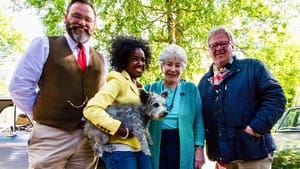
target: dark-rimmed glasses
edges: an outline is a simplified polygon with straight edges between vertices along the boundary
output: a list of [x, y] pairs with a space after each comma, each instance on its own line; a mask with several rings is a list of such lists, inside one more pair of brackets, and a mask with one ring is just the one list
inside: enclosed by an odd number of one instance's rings
[[229, 46], [231, 43], [231, 41], [220, 41], [222, 42], [218, 42], [211, 44], [208, 45], [208, 47], [212, 50], [216, 50], [220, 45], [220, 49], [221, 47], [222, 49]]

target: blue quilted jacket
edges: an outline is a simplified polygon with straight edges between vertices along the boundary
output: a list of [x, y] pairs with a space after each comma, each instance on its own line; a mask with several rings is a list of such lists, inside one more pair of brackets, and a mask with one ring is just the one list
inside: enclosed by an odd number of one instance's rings
[[[226, 66], [230, 71], [226, 74], [223, 81], [219, 86], [219, 90], [214, 89], [212, 83], [213, 71], [211, 65], [209, 72], [204, 75], [198, 84], [198, 88], [200, 92], [203, 104], [203, 115], [205, 127], [206, 146], [209, 159], [213, 161], [220, 161], [226, 163], [236, 160], [257, 160], [266, 157], [268, 153], [273, 152], [276, 147], [271, 135], [270, 130], [276, 122], [282, 115], [285, 109], [286, 100], [283, 91], [281, 87], [271, 74], [261, 62], [255, 59], [243, 59], [239, 60], [234, 57], [233, 63]], [[256, 133], [263, 135], [260, 137], [254, 137], [242, 131], [248, 124]]]

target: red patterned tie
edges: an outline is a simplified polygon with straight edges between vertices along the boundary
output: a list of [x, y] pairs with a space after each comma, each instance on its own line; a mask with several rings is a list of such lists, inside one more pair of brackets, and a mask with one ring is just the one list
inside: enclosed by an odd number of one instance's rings
[[84, 48], [85, 47], [81, 44], [78, 44], [79, 51], [78, 54], [78, 62], [83, 73], [84, 72], [85, 72], [87, 66], [86, 61], [86, 54]]

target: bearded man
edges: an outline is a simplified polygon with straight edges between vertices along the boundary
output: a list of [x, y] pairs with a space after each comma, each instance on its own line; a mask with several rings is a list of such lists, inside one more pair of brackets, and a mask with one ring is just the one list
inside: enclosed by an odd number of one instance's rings
[[105, 63], [104, 58], [89, 45], [89, 41], [94, 31], [96, 23], [96, 14], [93, 5], [86, 0], [72, 0], [68, 6], [64, 18], [64, 22], [66, 26], [66, 33], [62, 36], [46, 36], [35, 38], [20, 61], [17, 67], [10, 83], [9, 88], [13, 101], [19, 108], [31, 116], [35, 123], [30, 137], [28, 143], [29, 168], [58, 169], [56, 168], [74, 169], [95, 168], [97, 157], [95, 157], [92, 148], [83, 133], [83, 125], [84, 123], [82, 111], [86, 103], [99, 89], [105, 78]]

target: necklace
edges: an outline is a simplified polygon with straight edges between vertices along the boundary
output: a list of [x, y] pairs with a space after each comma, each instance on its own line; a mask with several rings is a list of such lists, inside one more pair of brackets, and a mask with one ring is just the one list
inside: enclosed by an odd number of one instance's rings
[[[177, 86], [176, 86], [173, 96], [171, 100], [171, 102], [169, 106], [166, 102], [166, 108], [169, 113], [171, 110], [172, 110], [175, 98], [177, 90]], [[165, 87], [163, 84], [162, 87], [163, 88], [162, 91], [166, 90], [165, 89]], [[171, 92], [169, 91], [168, 91], [169, 93]]]

